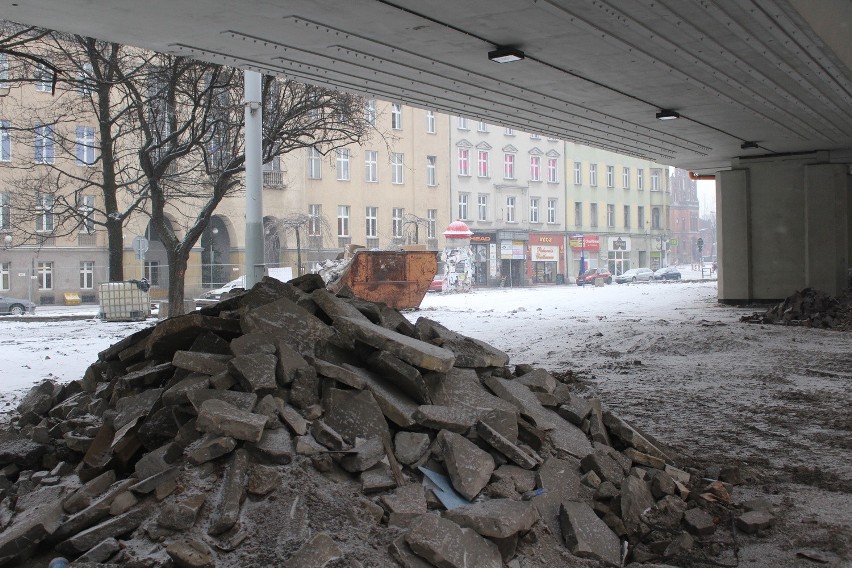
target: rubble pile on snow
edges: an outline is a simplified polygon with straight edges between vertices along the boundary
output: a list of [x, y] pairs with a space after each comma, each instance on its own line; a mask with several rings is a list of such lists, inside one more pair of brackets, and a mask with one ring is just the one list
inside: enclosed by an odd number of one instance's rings
[[742, 316], [741, 321], [749, 323], [792, 325], [821, 328], [846, 329], [852, 329], [852, 302], [844, 302], [821, 291], [809, 287], [796, 292], [778, 304], [774, 305], [764, 312], [757, 312], [751, 315]]
[[[711, 482], [677, 467], [659, 444], [604, 408], [598, 400], [582, 398], [543, 370], [520, 365], [511, 373], [507, 354], [421, 317], [414, 325], [395, 310], [346, 295], [333, 296], [315, 274], [285, 284], [268, 278], [250, 290], [188, 315], [172, 318], [130, 336], [102, 352], [82, 379], [63, 385], [46, 382], [34, 388], [21, 403], [14, 427], [0, 438], [0, 564], [12, 564], [34, 553], [54, 550], [81, 565], [210, 566], [282, 565], [289, 568], [386, 566], [459, 568], [542, 567], [552, 565], [622, 565], [622, 561], [655, 562], [695, 553], [718, 540], [716, 504], [729, 504], [736, 471]], [[772, 524], [772, 514], [755, 508], [740, 517], [740, 529], [755, 532]]]

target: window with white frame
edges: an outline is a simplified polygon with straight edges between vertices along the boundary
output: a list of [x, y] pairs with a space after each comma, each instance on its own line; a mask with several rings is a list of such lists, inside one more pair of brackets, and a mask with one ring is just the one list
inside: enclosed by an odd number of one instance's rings
[[652, 220], [651, 218], [652, 229], [662, 229], [662, 224], [661, 209], [658, 207], [653, 207], [652, 210]]
[[486, 122], [484, 121], [479, 121], [478, 124], [478, 132], [488, 133], [488, 126]]
[[76, 126], [76, 164], [82, 166], [88, 166], [94, 164], [95, 160], [95, 131], [94, 127]]
[[583, 206], [582, 202], [575, 202], [574, 209], [574, 215], [575, 227], [582, 227], [583, 223]]
[[489, 152], [486, 150], [478, 150], [478, 177], [483, 178], [489, 177]]
[[426, 111], [426, 132], [430, 134], [436, 133], [436, 117], [434, 111]]
[[11, 282], [11, 262], [0, 262], [0, 290], [6, 291], [10, 290]]
[[80, 289], [94, 289], [94, 267], [95, 265], [94, 261], [80, 261]]
[[400, 103], [392, 103], [391, 112], [391, 123], [392, 129], [398, 130], [402, 129], [402, 107]]
[[39, 290], [53, 290], [53, 262], [43, 262], [41, 261], [37, 263], [37, 277]]
[[79, 199], [79, 214], [81, 221], [80, 233], [89, 234], [94, 232], [94, 216], [95, 197], [92, 195], [81, 195]]
[[366, 223], [365, 236], [368, 238], [377, 238], [377, 231], [378, 207], [373, 207], [367, 206], [365, 214]]
[[392, 159], [391, 163], [392, 169], [392, 184], [404, 184], [404, 157], [403, 153], [392, 153]]
[[511, 153], [504, 153], [504, 179], [508, 179], [512, 180], [515, 179], [515, 154]]
[[458, 176], [470, 176], [470, 152], [468, 148], [458, 148]]
[[404, 208], [392, 208], [392, 234], [394, 239], [402, 238], [403, 234], [403, 228]]
[[38, 92], [52, 92], [53, 88], [53, 81], [54, 73], [52, 69], [43, 63], [37, 63], [35, 71], [35, 87]]
[[458, 206], [457, 210], [458, 216], [457, 218], [461, 220], [467, 220], [469, 211], [468, 209], [469, 203], [469, 193], [458, 193]]
[[336, 149], [336, 162], [337, 180], [342, 181], [350, 181], [350, 150], [345, 148]]
[[436, 238], [437, 218], [437, 209], [427, 209], [427, 238], [432, 239]]
[[309, 179], [321, 179], [321, 154], [316, 148], [312, 147], [308, 149], [308, 175]]
[[630, 189], [630, 168], [628, 167], [623, 167], [623, 189]]
[[539, 210], [540, 198], [534, 197], [530, 199], [529, 219], [531, 223], [539, 223]]
[[436, 168], [437, 156], [427, 156], [426, 163], [426, 182], [427, 186], [432, 187], [437, 186], [437, 175]]
[[377, 114], [377, 108], [375, 99], [368, 99], [365, 103], [365, 119], [367, 123], [371, 126], [376, 126]]
[[322, 208], [321, 204], [309, 204], [308, 236], [321, 236], [322, 232], [321, 228]]
[[530, 181], [541, 181], [541, 171], [540, 166], [541, 160], [540, 156], [530, 156]]
[[36, 228], [37, 232], [51, 232], [54, 228], [54, 221], [53, 214], [54, 198], [52, 194], [38, 192], [36, 196]]
[[553, 198], [549, 198], [547, 204], [547, 223], [551, 224], [556, 223], [556, 215], [557, 199]]
[[350, 206], [343, 205], [339, 205], [338, 208], [337, 229], [338, 233], [338, 237], [350, 237]]
[[590, 203], [590, 226], [595, 228], [598, 227], [598, 203]]
[[547, 170], [548, 174], [548, 183], [558, 183], [558, 158], [548, 158]]
[[637, 190], [644, 190], [644, 169], [637, 169]]
[[598, 186], [597, 179], [597, 163], [589, 163], [589, 185], [593, 187]]
[[505, 135], [510, 136], [514, 136], [515, 134], [515, 132], [513, 128], [506, 127], [504, 133]]
[[457, 128], [460, 130], [469, 130], [468, 121], [468, 119], [464, 117], [459, 116], [458, 118], [457, 116]]
[[0, 120], [0, 161], [6, 162], [11, 160], [12, 155], [11, 138], [11, 122], [7, 120]]
[[377, 170], [378, 152], [373, 150], [367, 150], [365, 153], [365, 182], [378, 182], [378, 177]]
[[607, 227], [611, 228], [615, 227], [615, 204], [608, 204], [606, 212], [607, 220]]
[[515, 208], [516, 206], [516, 197], [512, 196], [507, 196], [506, 201], [506, 215], [505, 222], [512, 223], [516, 222]]
[[651, 169], [650, 180], [650, 191], [661, 191], [661, 170], [655, 168]]
[[93, 67], [91, 63], [84, 63], [78, 71], [77, 74], [77, 89], [79, 94], [84, 97], [92, 94]]
[[631, 222], [630, 217], [631, 209], [629, 205], [624, 205], [623, 207], [624, 219], [624, 228], [626, 229], [630, 229], [631, 225], [630, 220]]
[[0, 193], [0, 231], [9, 231], [11, 228], [11, 211], [10, 194], [6, 193]]
[[34, 128], [35, 139], [34, 144], [34, 158], [36, 163], [45, 164], [50, 164], [54, 163], [55, 153], [55, 149], [53, 127], [49, 125], [39, 125]]
[[644, 206], [637, 206], [637, 226], [640, 230], [645, 228], [645, 211]]
[[614, 188], [615, 184], [614, 178], [615, 174], [614, 173], [614, 166], [610, 165], [606, 165], [606, 176], [607, 188]]
[[144, 270], [144, 276], [148, 281], [151, 286], [160, 286], [160, 265], [159, 261], [145, 261]]
[[478, 194], [478, 221], [488, 221], [488, 194]]
[[574, 185], [582, 185], [582, 162], [574, 162]]
[[11, 87], [8, 80], [9, 76], [9, 66], [8, 55], [4, 53], [0, 53], [0, 89], [7, 89]]

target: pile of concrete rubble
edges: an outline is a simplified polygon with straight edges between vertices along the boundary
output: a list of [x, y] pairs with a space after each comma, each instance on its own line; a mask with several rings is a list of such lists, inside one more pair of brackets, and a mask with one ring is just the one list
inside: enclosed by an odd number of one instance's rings
[[[267, 278], [250, 290], [188, 315], [167, 319], [104, 350], [82, 379], [62, 385], [46, 382], [33, 388], [20, 405], [19, 414], [0, 442], [0, 565], [16, 564], [36, 553], [63, 555], [78, 565], [168, 566], [401, 567], [479, 568], [612, 565], [672, 561], [731, 542], [723, 507], [730, 504], [731, 470], [712, 481], [678, 468], [659, 444], [592, 400], [581, 398], [542, 369], [519, 365], [511, 372], [507, 354], [421, 317], [414, 325], [398, 312], [345, 294], [331, 295], [319, 277], [309, 275], [286, 284]], [[739, 529], [754, 533], [773, 524], [773, 516], [758, 504], [735, 520]]]
[[784, 300], [772, 306], [764, 312], [757, 312], [750, 315], [742, 316], [741, 321], [751, 323], [791, 325], [808, 327], [852, 330], [852, 293], [847, 293], [846, 301], [829, 295], [824, 292], [811, 288], [806, 288], [796, 292]]

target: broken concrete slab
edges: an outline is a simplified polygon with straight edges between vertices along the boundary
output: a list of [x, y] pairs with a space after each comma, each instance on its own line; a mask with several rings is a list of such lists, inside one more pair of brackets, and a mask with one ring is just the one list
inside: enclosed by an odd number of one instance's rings
[[380, 407], [371, 391], [345, 390], [332, 388], [327, 391], [324, 400], [326, 411], [324, 421], [343, 438], [349, 445], [354, 444], [356, 438], [380, 438], [391, 435], [387, 423]]
[[177, 368], [210, 376], [220, 373], [226, 370], [227, 366], [227, 362], [232, 358], [228, 355], [224, 355], [180, 350], [175, 352], [172, 358], [172, 365]]
[[362, 390], [366, 388], [366, 384], [362, 378], [356, 373], [350, 370], [318, 358], [310, 357], [305, 358], [314, 368], [319, 376], [330, 378], [335, 380], [353, 389]]
[[639, 451], [631, 447], [627, 447], [622, 453], [634, 463], [655, 469], [664, 470], [666, 465], [664, 460]]
[[118, 541], [114, 538], [107, 538], [78, 558], [73, 562], [76, 564], [84, 564], [88, 563], [97, 564], [105, 564], [115, 553], [119, 551], [121, 547]]
[[419, 406], [396, 386], [386, 381], [377, 375], [365, 369], [345, 364], [344, 367], [358, 374], [365, 382], [368, 388], [373, 394], [385, 417], [402, 428], [409, 428], [417, 424], [413, 417]]
[[249, 393], [236, 391], [213, 389], [201, 389], [197, 390], [192, 390], [187, 392], [187, 397], [194, 408], [199, 413], [204, 402], [208, 400], [220, 400], [232, 405], [239, 409], [250, 413], [256, 405], [258, 397], [256, 393]]
[[146, 345], [145, 357], [150, 360], [170, 360], [176, 351], [190, 348], [197, 336], [205, 332], [212, 332], [224, 337], [235, 337], [241, 333], [239, 321], [204, 315], [196, 312], [162, 320], [152, 331]]
[[197, 390], [205, 390], [210, 388], [210, 377], [202, 374], [195, 374], [187, 377], [165, 390], [162, 397], [163, 404], [167, 406], [176, 405], [189, 404], [189, 392]]
[[461, 369], [455, 367], [444, 375], [434, 374], [429, 374], [426, 378], [433, 404], [445, 406], [465, 408], [476, 414], [478, 418], [493, 410], [501, 410], [514, 413], [518, 412], [513, 404], [493, 394], [483, 387], [477, 374], [474, 369]]
[[538, 511], [530, 501], [516, 501], [509, 499], [490, 499], [445, 512], [444, 517], [454, 522], [460, 526], [472, 529], [482, 536], [502, 539], [510, 537], [519, 533], [528, 531], [539, 518]]
[[530, 372], [518, 377], [516, 381], [526, 386], [533, 392], [552, 394], [556, 388], [557, 382], [553, 376], [545, 370], [540, 368], [536, 368]]
[[503, 564], [502, 557], [496, 545], [470, 529], [464, 529], [448, 519], [443, 519], [433, 514], [426, 514], [412, 524], [406, 536], [406, 541], [414, 553], [439, 568], [502, 568]]
[[610, 412], [606, 411], [603, 414], [603, 421], [610, 433], [618, 438], [624, 443], [631, 446], [640, 452], [659, 458], [667, 462], [671, 461], [665, 453], [648, 440], [632, 426], [625, 421]]
[[276, 367], [276, 378], [279, 384], [283, 386], [291, 384], [299, 371], [303, 371], [312, 368], [303, 356], [286, 342], [279, 338], [275, 338], [274, 342], [276, 349], [275, 353], [278, 359]]
[[294, 445], [289, 431], [283, 428], [278, 428], [274, 429], [265, 429], [260, 439], [253, 447], [259, 454], [271, 462], [276, 464], [283, 465], [289, 464], [292, 460], [294, 452]]
[[710, 536], [716, 531], [716, 525], [713, 516], [700, 508], [695, 507], [686, 511], [683, 516], [683, 520], [686, 527], [691, 533], [700, 536]]
[[242, 448], [234, 452], [225, 473], [218, 501], [214, 509], [208, 529], [208, 534], [213, 536], [222, 534], [231, 529], [238, 522], [240, 515], [240, 508], [246, 488], [247, 475], [249, 466], [249, 457], [247, 451]]
[[602, 481], [609, 481], [616, 485], [620, 485], [624, 478], [624, 472], [622, 468], [613, 458], [601, 451], [597, 450], [582, 459], [580, 464], [582, 472], [594, 471]]
[[477, 414], [469, 409], [462, 407], [454, 407], [438, 405], [421, 405], [414, 414], [413, 417], [420, 426], [436, 430], [440, 430], [445, 429], [455, 433], [464, 434], [477, 423]]
[[276, 369], [277, 359], [275, 355], [264, 353], [257, 353], [235, 357], [227, 363], [227, 371], [237, 379], [244, 390], [262, 396], [275, 392], [278, 387], [276, 380]]
[[115, 538], [129, 533], [136, 529], [141, 523], [151, 515], [152, 508], [144, 505], [118, 516], [112, 517], [101, 523], [76, 534], [56, 546], [57, 551], [66, 554], [78, 555], [89, 550], [107, 538]]
[[621, 517], [628, 531], [635, 534], [641, 533], [645, 530], [642, 518], [642, 513], [646, 510], [653, 506], [655, 502], [647, 482], [633, 475], [629, 475], [623, 479], [620, 489], [620, 499]]
[[316, 441], [332, 451], [338, 451], [342, 450], [346, 447], [346, 443], [339, 434], [322, 420], [317, 419], [312, 422], [311, 429], [311, 434]]
[[395, 435], [394, 442], [394, 453], [398, 461], [406, 465], [412, 465], [420, 461], [431, 445], [431, 440], [428, 434], [402, 431], [400, 431]]
[[743, 514], [736, 519], [736, 525], [738, 529], [748, 534], [754, 534], [761, 530], [768, 528], [775, 524], [775, 517], [770, 513], [763, 511], [750, 511]]
[[472, 368], [501, 367], [508, 364], [509, 358], [507, 354], [482, 341], [471, 338], [450, 330], [437, 322], [421, 316], [414, 325], [421, 340], [431, 342], [453, 352], [456, 358], [455, 366], [459, 368]]
[[531, 451], [526, 451], [519, 446], [514, 444], [484, 421], [480, 421], [477, 425], [477, 432], [482, 439], [496, 450], [508, 458], [508, 459], [524, 469], [532, 469], [540, 464], [542, 460], [541, 457]]
[[211, 399], [203, 402], [196, 423], [196, 427], [199, 431], [215, 435], [222, 435], [241, 440], [256, 442], [260, 440], [266, 423], [266, 417], [242, 410], [222, 400]]
[[322, 568], [330, 562], [343, 556], [343, 553], [340, 547], [331, 537], [327, 532], [318, 533], [308, 541], [283, 563], [283, 568]]
[[543, 493], [532, 497], [532, 502], [536, 507], [542, 520], [547, 524], [553, 534], [560, 534], [559, 513], [561, 503], [567, 501], [575, 501], [579, 499], [581, 490], [580, 483], [579, 463], [552, 457], [547, 459], [538, 470], [536, 482], [537, 487], [543, 489]]
[[197, 539], [191, 538], [183, 538], [171, 543], [165, 548], [168, 555], [174, 562], [176, 567], [185, 568], [213, 568], [216, 564], [212, 551], [205, 543]]
[[357, 445], [353, 449], [348, 451], [341, 455], [339, 462], [340, 466], [347, 471], [353, 473], [366, 471], [380, 462], [385, 456], [385, 452], [383, 443], [379, 437], [373, 437], [362, 443]]
[[300, 353], [313, 354], [317, 344], [326, 341], [335, 335], [335, 330], [327, 325], [321, 320], [289, 299], [283, 298], [276, 301], [251, 309], [241, 317], [240, 323], [243, 333], [265, 333]]
[[277, 350], [274, 339], [263, 333], [248, 333], [232, 339], [229, 345], [230, 352], [235, 356], [241, 356], [262, 353], [275, 355]]
[[390, 513], [423, 514], [427, 512], [427, 504], [424, 487], [420, 484], [415, 483], [399, 487], [390, 494], [384, 495], [380, 498], [381, 505]]
[[617, 535], [597, 516], [589, 505], [583, 502], [573, 501], [566, 501], [561, 504], [559, 515], [561, 531], [563, 541], [572, 554], [585, 558], [593, 558], [613, 566], [621, 566], [621, 542]]
[[462, 436], [442, 429], [436, 440], [441, 450], [446, 467], [454, 488], [468, 500], [473, 500], [487, 484], [495, 467], [494, 459], [486, 452]]
[[308, 422], [292, 407], [286, 404], [284, 400], [276, 397], [275, 400], [277, 407], [277, 414], [286, 425], [291, 429], [293, 433], [299, 436], [305, 435], [308, 431]]
[[63, 522], [62, 499], [54, 499], [29, 508], [12, 518], [11, 525], [0, 531], [0, 564], [26, 555], [42, 542], [53, 535]]
[[370, 369], [394, 384], [415, 401], [421, 404], [431, 404], [432, 400], [425, 380], [419, 371], [413, 366], [408, 364], [399, 358], [385, 351], [376, 351], [367, 358], [367, 364]]

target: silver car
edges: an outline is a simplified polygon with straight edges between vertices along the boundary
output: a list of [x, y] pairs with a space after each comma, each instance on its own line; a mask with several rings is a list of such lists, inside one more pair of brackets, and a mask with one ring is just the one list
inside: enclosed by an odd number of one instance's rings
[[22, 299], [0, 296], [0, 314], [22, 315], [26, 313], [35, 314], [36, 305], [32, 302], [26, 299]]
[[619, 275], [614, 278], [617, 283], [622, 283], [642, 281], [649, 281], [653, 279], [654, 273], [650, 268], [636, 268], [634, 269], [630, 269]]

